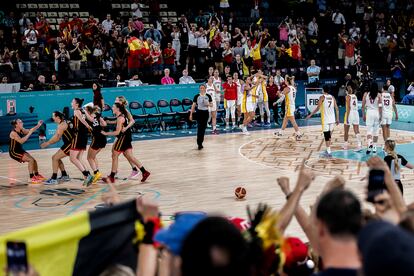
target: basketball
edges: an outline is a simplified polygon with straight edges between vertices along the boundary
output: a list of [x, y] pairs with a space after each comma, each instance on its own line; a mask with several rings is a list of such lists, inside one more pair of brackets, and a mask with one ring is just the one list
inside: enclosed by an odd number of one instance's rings
[[237, 199], [241, 199], [245, 198], [245, 197], [247, 193], [246, 189], [242, 187], [237, 187], [235, 190], [235, 195]]

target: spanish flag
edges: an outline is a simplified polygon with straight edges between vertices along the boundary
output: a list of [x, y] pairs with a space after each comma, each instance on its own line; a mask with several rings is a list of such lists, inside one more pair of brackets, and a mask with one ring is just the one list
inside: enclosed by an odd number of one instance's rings
[[[120, 264], [128, 266], [135, 270], [137, 263], [137, 240], [142, 240], [144, 232], [141, 222], [142, 218], [136, 209], [136, 199], [115, 206], [91, 211], [84, 211], [71, 216], [55, 220], [14, 232], [0, 237], [0, 267], [7, 267], [6, 246], [7, 241], [21, 241], [26, 243], [28, 262], [42, 276], [89, 275], [98, 275], [112, 264]], [[0, 275], [5, 275], [4, 270], [0, 269]]]
[[132, 37], [127, 40], [128, 46], [130, 51], [140, 51], [143, 47], [143, 42], [139, 39], [135, 37]]

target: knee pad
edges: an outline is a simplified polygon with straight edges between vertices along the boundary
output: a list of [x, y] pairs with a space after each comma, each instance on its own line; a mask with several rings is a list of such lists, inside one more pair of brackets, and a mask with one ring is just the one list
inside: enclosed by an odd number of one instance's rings
[[331, 138], [331, 132], [329, 131], [323, 132], [325, 140], [325, 141], [329, 141]]

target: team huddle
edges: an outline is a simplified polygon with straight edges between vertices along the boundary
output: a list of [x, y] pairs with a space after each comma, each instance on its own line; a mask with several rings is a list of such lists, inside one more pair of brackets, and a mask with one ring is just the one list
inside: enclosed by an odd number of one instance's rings
[[[62, 112], [57, 111], [53, 112], [52, 117], [53, 121], [58, 125], [56, 132], [51, 139], [41, 144], [41, 148], [45, 148], [62, 140], [63, 144], [59, 149], [52, 157], [52, 175], [48, 180], [39, 173], [36, 160], [28, 153], [24, 150], [22, 145], [28, 140], [32, 133], [38, 129], [44, 122], [40, 120], [36, 126], [28, 130], [23, 127], [23, 122], [19, 119], [11, 121], [13, 129], [10, 133], [10, 142], [9, 153], [10, 157], [19, 162], [28, 162], [29, 174], [29, 183], [36, 184], [42, 183], [49, 185], [70, 181], [70, 178], [67, 173], [62, 159], [69, 156], [70, 160], [83, 175], [83, 185], [88, 186], [95, 183], [101, 179], [105, 182], [115, 182], [118, 165], [118, 159], [121, 152], [130, 164], [132, 168], [130, 179], [137, 179], [139, 176], [138, 168], [142, 174], [141, 182], [143, 182], [150, 176], [150, 172], [145, 169], [141, 162], [134, 157], [132, 150], [132, 135], [131, 128], [135, 123], [132, 115], [126, 108], [128, 103], [122, 95], [116, 98], [111, 110], [115, 116], [115, 120], [105, 120], [101, 116], [101, 109], [98, 105], [90, 104], [82, 107], [83, 99], [74, 98], [71, 103], [74, 114], [71, 120], [67, 120]], [[102, 177], [99, 167], [97, 156], [102, 149], [104, 149], [107, 143], [107, 136], [115, 136], [116, 139], [112, 147], [112, 160], [111, 173], [106, 177]], [[87, 162], [83, 159], [83, 155], [87, 148], [89, 134], [93, 139], [87, 151]], [[104, 131], [108, 124], [116, 125], [114, 131]], [[60, 169], [61, 175], [58, 179], [57, 175]], [[93, 173], [88, 170], [88, 163], [90, 167]]]

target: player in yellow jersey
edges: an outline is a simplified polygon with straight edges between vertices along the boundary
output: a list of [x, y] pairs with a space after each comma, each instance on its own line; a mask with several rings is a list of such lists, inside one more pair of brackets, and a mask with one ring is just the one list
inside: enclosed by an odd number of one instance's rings
[[302, 136], [302, 135], [296, 122], [294, 114], [295, 110], [295, 102], [297, 90], [295, 84], [295, 77], [286, 75], [285, 77], [286, 83], [287, 86], [283, 89], [282, 93], [284, 94], [285, 98], [284, 97], [285, 103], [285, 115], [282, 123], [282, 127], [280, 131], [273, 133], [277, 136], [282, 136], [285, 129], [288, 123], [289, 120], [294, 128], [296, 140], [300, 140]]

